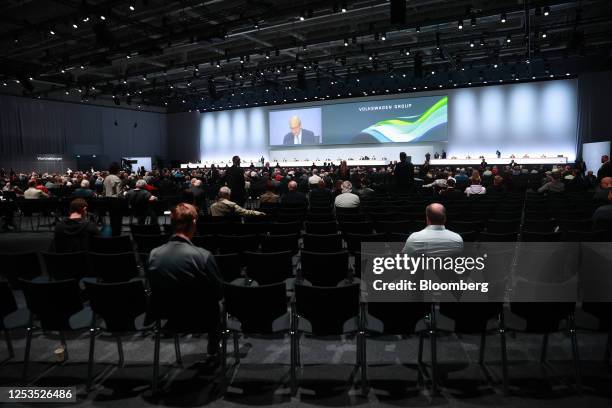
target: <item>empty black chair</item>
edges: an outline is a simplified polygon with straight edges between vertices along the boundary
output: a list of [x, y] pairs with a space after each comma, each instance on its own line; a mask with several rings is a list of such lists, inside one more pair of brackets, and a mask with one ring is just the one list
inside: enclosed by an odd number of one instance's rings
[[0, 277], [8, 280], [13, 288], [19, 288], [19, 279], [31, 280], [42, 275], [42, 266], [37, 253], [35, 252], [22, 252], [18, 253], [0, 253]]
[[374, 229], [374, 223], [370, 221], [364, 221], [362, 222], [340, 222], [339, 228], [343, 233], [366, 234], [373, 233]]
[[412, 233], [394, 233], [396, 232], [388, 234], [388, 240], [391, 242], [404, 242], [408, 239], [411, 234]]
[[302, 224], [299, 220], [294, 222], [279, 222], [271, 223], [267, 226], [268, 232], [272, 235], [279, 235], [298, 234], [301, 232], [301, 228]]
[[123, 236], [105, 237], [92, 237], [90, 240], [90, 251], [97, 253], [105, 253], [109, 254], [116, 253], [123, 253], [133, 251], [132, 243], [129, 235], [121, 235]]
[[130, 224], [130, 230], [133, 235], [158, 235], [162, 233], [161, 228], [159, 224], [146, 224], [142, 225], [134, 224]]
[[303, 235], [303, 249], [307, 251], [314, 252], [337, 252], [343, 249], [342, 244], [343, 246], [342, 236], [336, 233], [332, 234], [310, 234], [308, 233]]
[[24, 327], [27, 325], [29, 314], [26, 309], [19, 309], [12, 290], [7, 281], [0, 281], [0, 330], [4, 333], [8, 354], [8, 359], [12, 359], [15, 355], [10, 334], [10, 330]]
[[191, 240], [194, 245], [202, 248], [206, 249], [212, 253], [215, 253], [219, 247], [219, 243], [217, 238], [213, 235], [200, 235], [194, 236]]
[[89, 253], [93, 273], [101, 282], [125, 282], [131, 280], [139, 275], [139, 271], [135, 255], [133, 252], [125, 252], [127, 253], [111, 254], [107, 254]]
[[[37, 320], [30, 318], [26, 335], [26, 341], [22, 377], [22, 381], [26, 383], [33, 332], [37, 329], [41, 329], [43, 333], [54, 331], [60, 332], [60, 337], [64, 350], [64, 359], [68, 360], [68, 351], [64, 332], [77, 331], [87, 329], [91, 322], [92, 316], [90, 308], [84, 308], [80, 298], [78, 281], [73, 279], [60, 281], [46, 282], [21, 281], [28, 309]], [[33, 325], [36, 320], [41, 323], [39, 327]]]
[[219, 249], [220, 253], [242, 253], [248, 250], [252, 251], [256, 250], [259, 246], [259, 237], [253, 234], [251, 235], [243, 235], [239, 236], [225, 235], [218, 235]]
[[347, 233], [343, 235], [347, 245], [347, 250], [352, 253], [356, 251], [362, 251], [362, 243], [373, 242], [384, 242], [386, 238], [386, 234], [382, 233]]
[[560, 231], [554, 232], [543, 232], [523, 231], [521, 234], [521, 240], [524, 242], [558, 242], [562, 240], [562, 235]]
[[[151, 287], [150, 316], [155, 321], [154, 338], [155, 342], [152, 387], [152, 392], [156, 393], [158, 383], [159, 369], [160, 344], [162, 332], [174, 336], [175, 340], [175, 349], [180, 355], [180, 346], [177, 334], [208, 334], [209, 351], [216, 350], [217, 343], [222, 337], [221, 333], [222, 327], [222, 316], [218, 301], [220, 296], [217, 288], [209, 285], [196, 285], [172, 284], [153, 273], [149, 273], [147, 277]], [[225, 359], [225, 355], [221, 355], [222, 361]], [[163, 327], [161, 321], [165, 321]]]
[[493, 233], [506, 233], [517, 232], [519, 228], [520, 222], [520, 218], [516, 219], [500, 220], [493, 219], [489, 219], [486, 224], [486, 232]]
[[465, 231], [458, 234], [462, 237], [462, 238], [464, 242], [476, 242], [478, 239], [479, 234], [475, 231]]
[[86, 276], [91, 276], [89, 260], [86, 252], [58, 253], [54, 253], [42, 252], [41, 255], [47, 273], [51, 279], [56, 280], [74, 279], [78, 280]]
[[351, 278], [348, 260], [348, 252], [344, 251], [329, 253], [311, 252], [302, 250], [301, 253], [301, 267], [298, 278], [306, 280], [316, 286], [337, 286], [338, 284]]
[[472, 231], [479, 232], [483, 230], [485, 225], [484, 221], [455, 221], [446, 223], [446, 228], [454, 232], [459, 233], [467, 232]]
[[503, 233], [492, 233], [483, 231], [478, 234], [478, 241], [483, 242], [516, 242], [518, 234], [517, 232]]
[[388, 233], [386, 234], [395, 233], [408, 233], [413, 232], [413, 225], [412, 221], [399, 219], [400, 220], [388, 221], [377, 221], [375, 224], [375, 228], [376, 232], [381, 233]]
[[215, 255], [215, 260], [219, 269], [220, 274], [225, 282], [231, 282], [241, 277], [241, 259], [240, 254], [236, 253], [230, 253], [224, 254]]
[[291, 390], [294, 395], [297, 391], [297, 381], [296, 368], [300, 360], [300, 334], [307, 331], [306, 326], [301, 320], [305, 320], [310, 323], [309, 334], [315, 336], [324, 336], [350, 334], [356, 335], [357, 348], [356, 359], [356, 364], [362, 363], [362, 369], [365, 362], [365, 346], [363, 337], [359, 338], [359, 334], [361, 330], [360, 307], [359, 299], [360, 291], [358, 284], [330, 288], [304, 285], [297, 283], [295, 287], [295, 297], [292, 303], [293, 326], [291, 332]]
[[[439, 313], [453, 320], [454, 324], [453, 332], [463, 334], [480, 334], [479, 365], [484, 364], [486, 339], [487, 334], [491, 332], [497, 332], [500, 337], [500, 357], [502, 368], [502, 381], [504, 394], [507, 394], [508, 390], [507, 373], [508, 373], [504, 315], [503, 304], [496, 302], [464, 302], [452, 303], [440, 302]], [[495, 320], [493, 327], [488, 324]]]
[[335, 214], [333, 213], [308, 213], [306, 216], [306, 221], [311, 222], [328, 222], [335, 221]]
[[305, 229], [306, 233], [313, 234], [336, 234], [338, 230], [337, 224], [335, 221], [323, 222], [313, 222], [305, 221]]
[[299, 246], [299, 234], [288, 234], [286, 235], [274, 235], [262, 236], [262, 242], [261, 247], [263, 252], [276, 252], [291, 251], [293, 254], [297, 253]]
[[539, 220], [525, 219], [523, 225], [523, 231], [538, 232], [544, 233], [553, 232], [558, 224], [555, 220], [549, 219], [543, 220]]
[[147, 298], [143, 281], [138, 280], [128, 282], [116, 283], [97, 283], [86, 281], [84, 282], [91, 308], [96, 318], [92, 322], [101, 324], [94, 324], [90, 331], [90, 342], [88, 366], [88, 374], [87, 389], [91, 388], [94, 366], [95, 339], [98, 334], [104, 332], [108, 333], [116, 337], [119, 359], [119, 366], [123, 366], [125, 362], [121, 336], [127, 333], [149, 329], [150, 325], [145, 324], [145, 314], [147, 306]]
[[337, 210], [336, 214], [336, 218], [340, 223], [347, 222], [365, 222], [369, 220], [369, 216], [367, 214], [357, 213], [352, 213], [338, 212]]
[[290, 251], [263, 253], [245, 251], [246, 261], [246, 275], [251, 279], [255, 281], [260, 285], [265, 285], [282, 282], [293, 276], [292, 252]]
[[149, 235], [133, 234], [133, 236], [136, 246], [138, 252], [151, 252], [155, 248], [159, 247], [168, 242], [169, 236], [160, 234], [154, 235]]
[[[238, 333], [268, 335], [288, 332], [290, 328], [290, 320], [287, 305], [286, 288], [283, 282], [273, 284], [256, 286], [248, 286], [224, 284], [225, 310], [227, 314], [225, 333], [230, 332], [234, 334], [234, 357], [239, 363], [238, 342]], [[223, 337], [223, 348], [226, 349], [226, 337]], [[225, 365], [225, 360], [221, 363]]]
[[[435, 319], [426, 319], [432, 311], [432, 304], [424, 302], [372, 302], [367, 304], [367, 313], [364, 317], [364, 326], [365, 332], [369, 337], [386, 336], [393, 335], [408, 336], [414, 334], [419, 334], [418, 364], [422, 366], [423, 343], [425, 334], [429, 332], [431, 343], [430, 345], [432, 378], [432, 391], [435, 395], [437, 386], [436, 377], [436, 342]], [[362, 369], [362, 383], [366, 384], [367, 380], [365, 370]], [[367, 367], [367, 360], [365, 354], [365, 346], [363, 358], [366, 362], [364, 365]]]
[[227, 234], [229, 229], [230, 221], [225, 219], [220, 220], [222, 221], [212, 221], [208, 222], [198, 221], [197, 226], [197, 235], [206, 235]]

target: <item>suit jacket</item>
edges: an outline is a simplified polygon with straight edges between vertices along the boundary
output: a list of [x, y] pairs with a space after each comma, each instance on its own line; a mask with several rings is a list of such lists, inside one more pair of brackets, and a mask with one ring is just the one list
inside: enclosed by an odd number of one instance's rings
[[231, 190], [232, 200], [240, 202], [244, 199], [246, 194], [245, 190], [245, 186], [244, 171], [241, 167], [234, 165], [227, 169], [225, 174], [225, 178], [227, 185]]
[[[301, 144], [303, 145], [307, 145], [316, 144], [314, 134], [311, 130], [302, 129]], [[283, 145], [292, 145], [294, 144], [293, 140], [294, 138], [293, 133], [289, 132], [284, 136]]]

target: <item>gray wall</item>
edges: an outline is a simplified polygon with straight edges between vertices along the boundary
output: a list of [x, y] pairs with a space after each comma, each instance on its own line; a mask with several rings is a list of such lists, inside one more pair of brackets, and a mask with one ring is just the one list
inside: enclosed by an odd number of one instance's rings
[[87, 156], [96, 155], [96, 162], [101, 167], [106, 167], [111, 161], [119, 161], [122, 156], [144, 156], [159, 157], [163, 159], [167, 157], [167, 114], [79, 104], [40, 100], [35, 99], [0, 95], [0, 166], [6, 168], [12, 167], [21, 170], [20, 166], [40, 154], [49, 154], [62, 155], [68, 163], [76, 162], [76, 155]]

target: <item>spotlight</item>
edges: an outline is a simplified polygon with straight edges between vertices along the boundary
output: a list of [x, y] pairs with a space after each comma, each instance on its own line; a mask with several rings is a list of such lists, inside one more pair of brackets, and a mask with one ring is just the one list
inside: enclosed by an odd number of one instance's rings
[[502, 23], [506, 23], [506, 13], [501, 13], [500, 18], [500, 22]]
[[463, 28], [463, 20], [459, 19], [461, 20], [458, 20], [458, 23], [457, 28], [460, 30], [464, 29]]
[[409, 56], [410, 54], [410, 49], [406, 49], [405, 51], [405, 55]]
[[386, 33], [382, 33], [381, 36], [381, 40], [384, 41], [386, 40]]
[[417, 25], [415, 28], [415, 32], [418, 33], [420, 33], [421, 30], [420, 25]]
[[341, 12], [343, 13], [347, 12], [347, 7], [346, 3], [343, 3], [341, 7]]
[[89, 21], [89, 17], [87, 16], [83, 18], [82, 21], [86, 23]]
[[52, 29], [49, 31], [50, 35], [55, 35], [56, 34], [54, 30]]
[[131, 5], [129, 7], [130, 11], [135, 11], [135, 8], [133, 4], [129, 4]]
[[542, 33], [542, 38], [547, 38], [547, 32], [545, 29]]
[[509, 33], [506, 37], [506, 42], [509, 43], [511, 42], [511, 37]]
[[349, 45], [349, 40], [347, 39], [344, 40], [344, 45], [345, 47]]
[[543, 15], [545, 16], [549, 16], [550, 12], [550, 8], [547, 6], [545, 7], [544, 7], [543, 11]]
[[476, 23], [476, 18], [474, 17], [472, 17], [470, 21], [471, 26], [474, 27], [476, 26], [477, 22]]
[[494, 68], [498, 68], [498, 64], [494, 64], [493, 66]]
[[76, 22], [73, 22], [72, 26], [74, 29], [78, 29], [78, 24], [77, 26]]
[[475, 45], [474, 41], [472, 40], [470, 40], [469, 45], [472, 49]]
[[100, 19], [104, 21], [105, 19], [106, 21], [106, 17], [104, 15], [100, 15]]

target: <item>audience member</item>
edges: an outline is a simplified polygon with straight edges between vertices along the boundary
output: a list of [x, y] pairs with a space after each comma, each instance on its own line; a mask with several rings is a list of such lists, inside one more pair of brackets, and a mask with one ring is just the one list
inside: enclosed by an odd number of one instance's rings
[[96, 193], [91, 189], [90, 188], [90, 183], [87, 179], [83, 179], [80, 184], [80, 187], [74, 190], [72, 196], [76, 198], [84, 198], [84, 199], [96, 197]]
[[412, 189], [414, 182], [414, 167], [409, 156], [407, 156], [405, 152], [401, 152], [399, 156], [400, 161], [395, 164], [393, 172], [397, 187], [403, 190], [408, 190]]
[[538, 189], [538, 193], [561, 193], [565, 191], [565, 185], [560, 179], [560, 172], [556, 171], [552, 171], [547, 177], [546, 182]]
[[331, 205], [332, 199], [332, 192], [326, 186], [324, 179], [320, 179], [317, 184], [317, 186], [311, 186], [311, 190], [309, 194], [310, 196], [310, 201], [321, 202], [329, 202]]
[[358, 208], [360, 204], [360, 197], [352, 192], [352, 183], [349, 181], [343, 181], [341, 187], [342, 193], [335, 198], [334, 203], [335, 208]]
[[225, 181], [231, 192], [231, 200], [240, 206], [244, 206], [246, 199], [246, 186], [245, 181], [244, 172], [240, 166], [241, 160], [239, 156], [234, 156], [232, 159], [232, 166], [226, 170], [225, 175]]
[[265, 215], [265, 213], [258, 211], [245, 209], [236, 203], [230, 200], [231, 194], [231, 188], [224, 186], [220, 188], [218, 195], [219, 197], [217, 201], [212, 205], [210, 210], [213, 217], [240, 216], [258, 216]]
[[[222, 298], [222, 278], [213, 255], [205, 249], [195, 246], [191, 240], [197, 229], [198, 211], [192, 204], [181, 203], [171, 210], [171, 220], [175, 233], [166, 244], [152, 250], [149, 257], [148, 272], [153, 298], [155, 297], [156, 289], [185, 295], [185, 299], [198, 296], [206, 306], [213, 308], [212, 313], [220, 313], [219, 302]], [[210, 356], [217, 355], [221, 333], [221, 325], [219, 319], [219, 325], [208, 333], [208, 342], [207, 351]], [[194, 316], [185, 316], [187, 320]], [[174, 322], [168, 321], [169, 326]]]
[[597, 208], [594, 213], [593, 218], [593, 226], [595, 230], [605, 230], [612, 233], [612, 188], [608, 188], [608, 193], [607, 197], [608, 203]]
[[411, 234], [408, 238], [403, 249], [403, 253], [410, 255], [423, 254], [430, 256], [444, 256], [457, 254], [463, 250], [463, 240], [460, 235], [445, 228], [446, 218], [446, 209], [442, 204], [436, 203], [432, 203], [426, 207], [426, 220], [427, 226], [422, 230]]
[[275, 187], [274, 183], [270, 180], [269, 179], [266, 183], [266, 189], [265, 193], [261, 194], [259, 197], [260, 202], [263, 203], [278, 203], [279, 201], [279, 196], [275, 191]]
[[465, 189], [465, 193], [468, 197], [471, 195], [477, 195], [486, 194], [486, 188], [481, 185], [481, 180], [479, 172], [476, 170], [474, 170], [470, 179], [470, 186]]
[[601, 162], [602, 164], [597, 173], [597, 180], [600, 181], [604, 178], [607, 177], [612, 177], [612, 165], [611, 163], [608, 155], [603, 155], [601, 158]]
[[303, 193], [298, 191], [298, 185], [296, 181], [290, 181], [287, 185], [288, 191], [280, 197], [280, 203], [284, 205], [295, 206], [308, 206], [308, 201], [306, 195]]
[[147, 184], [145, 180], [141, 179], [136, 181], [135, 189], [129, 191], [125, 194], [130, 209], [136, 218], [139, 225], [144, 225], [148, 216], [151, 224], [158, 224], [157, 216], [151, 207], [149, 203], [158, 199], [145, 189]]
[[88, 206], [87, 202], [81, 198], [76, 198], [70, 203], [69, 216], [65, 219], [58, 222], [55, 227], [54, 236], [54, 246], [56, 251], [62, 253], [84, 251], [89, 250], [89, 246], [90, 238], [99, 234], [98, 226], [87, 219], [88, 214], [87, 210]]
[[49, 198], [49, 194], [44, 192], [42, 189], [38, 189], [36, 180], [30, 180], [28, 183], [28, 188], [24, 193], [24, 198], [27, 199], [36, 199]]

